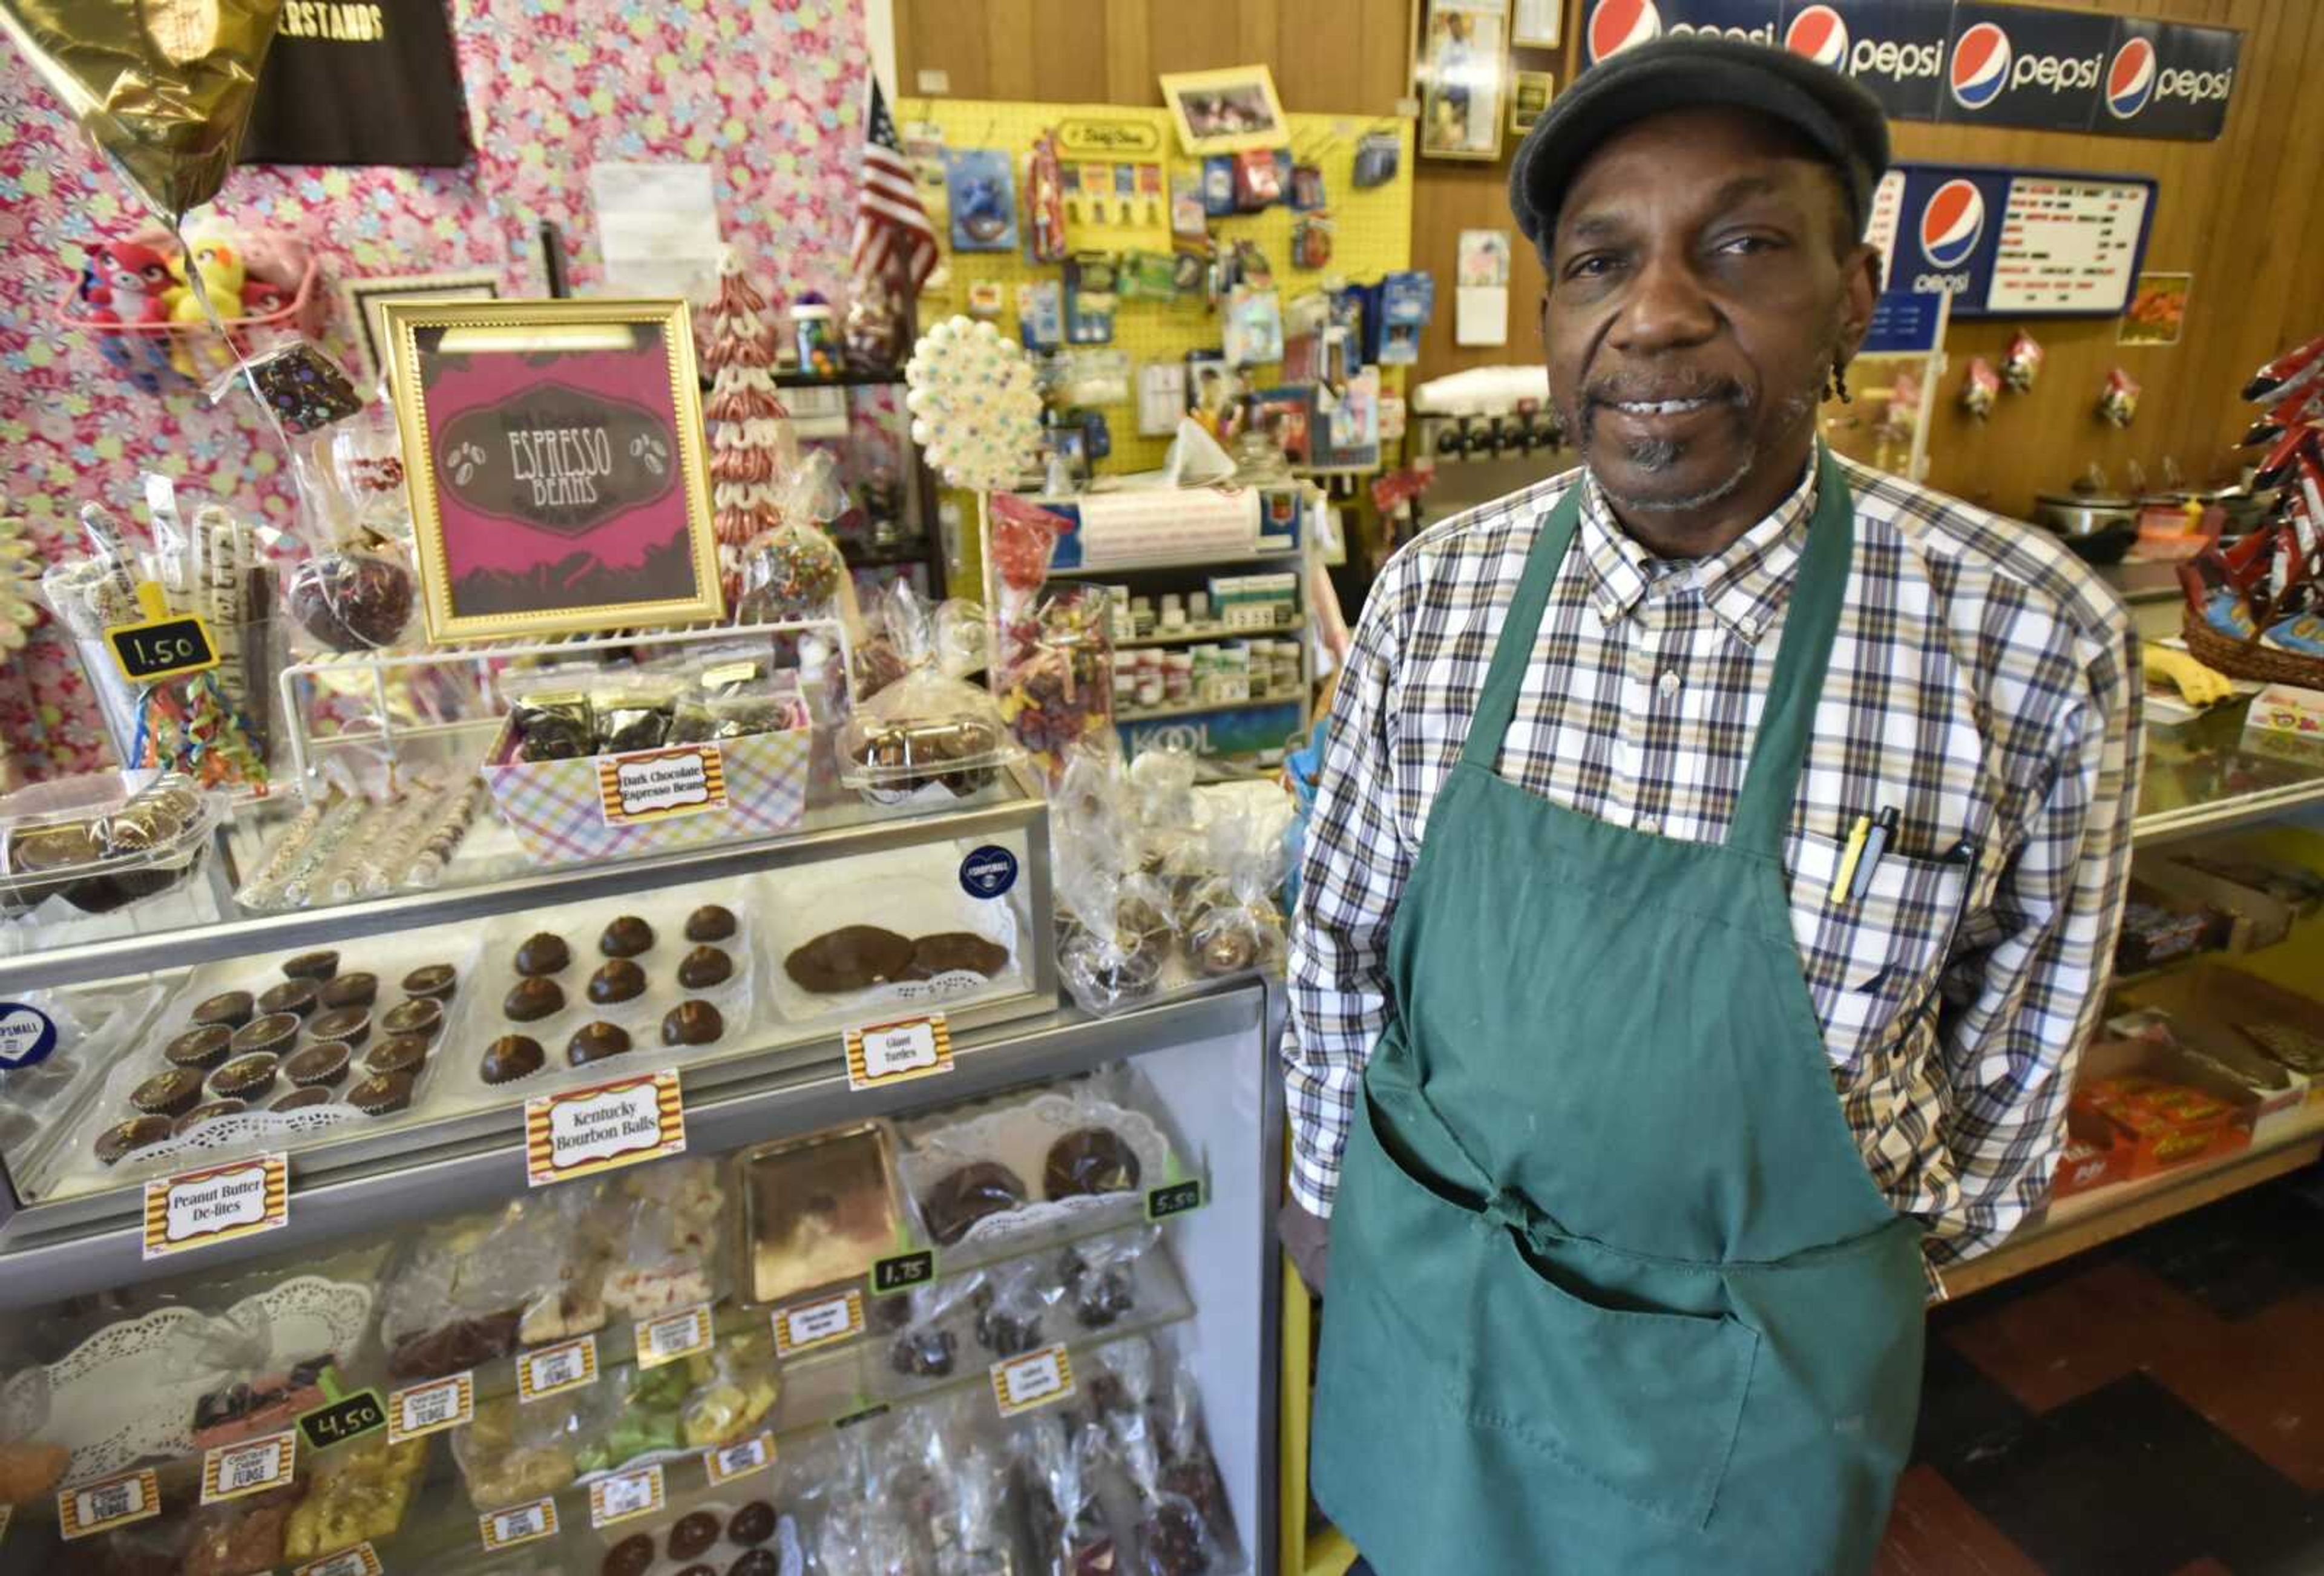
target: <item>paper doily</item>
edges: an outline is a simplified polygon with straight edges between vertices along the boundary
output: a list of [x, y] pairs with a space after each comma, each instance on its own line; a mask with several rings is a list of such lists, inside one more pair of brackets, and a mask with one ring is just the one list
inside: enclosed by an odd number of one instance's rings
[[1048, 1149], [1068, 1133], [1091, 1127], [1112, 1129], [1139, 1159], [1140, 1189], [1157, 1184], [1167, 1177], [1172, 1151], [1161, 1129], [1147, 1115], [1097, 1098], [1049, 1092], [1025, 1102], [914, 1135], [905, 1158], [906, 1181], [918, 1199], [944, 1175], [972, 1160], [995, 1160], [1018, 1175], [1032, 1195], [1024, 1205], [977, 1220], [955, 1248], [995, 1242], [1020, 1233], [1061, 1224], [1081, 1215], [1121, 1207], [1122, 1200], [1139, 1197], [1135, 1192], [1075, 1196], [1052, 1202], [1038, 1198]]

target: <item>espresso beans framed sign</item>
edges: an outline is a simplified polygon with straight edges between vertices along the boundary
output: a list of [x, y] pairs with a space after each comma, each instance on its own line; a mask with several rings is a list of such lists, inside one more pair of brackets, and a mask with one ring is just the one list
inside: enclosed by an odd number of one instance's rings
[[678, 624], [723, 616], [692, 333], [685, 302], [586, 300], [526, 302], [389, 301], [383, 308], [429, 638], [434, 642]]

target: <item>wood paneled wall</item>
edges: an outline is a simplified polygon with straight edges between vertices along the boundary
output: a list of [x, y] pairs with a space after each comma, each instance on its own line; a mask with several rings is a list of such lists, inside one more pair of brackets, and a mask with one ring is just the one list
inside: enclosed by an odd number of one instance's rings
[[[1998, 358], [2017, 323], [1996, 318], [1956, 327], [1932, 438], [1932, 484], [1992, 507], [2023, 513], [2037, 489], [2062, 485], [2096, 460], [2121, 484], [2134, 458], [2157, 481], [2166, 455], [2193, 479], [2229, 479], [2236, 457], [2228, 447], [2249, 419], [2235, 394], [2252, 367], [2289, 345], [2324, 330], [2324, 97], [2313, 72], [2324, 60], [2324, 0], [2045, 0], [2246, 31], [2242, 61], [2226, 134], [2218, 143], [2190, 143], [1891, 123], [1900, 158], [2146, 173], [2161, 182], [2146, 267], [2195, 274], [2185, 334], [2175, 347], [2117, 347], [2114, 320], [2038, 319], [2027, 324], [2048, 353], [2039, 385], [1980, 425], [1960, 415], [1954, 397], [1969, 356]], [[1406, 94], [1416, 0], [898, 0], [899, 91], [914, 95], [919, 69], [945, 69], [954, 97], [1160, 103], [1155, 74], [1265, 60], [1288, 109], [1387, 115]], [[1535, 312], [1545, 281], [1537, 262], [1517, 245], [1508, 347], [1464, 350], [1452, 346], [1451, 285], [1461, 228], [1514, 228], [1506, 203], [1506, 161], [1491, 165], [1420, 160], [1416, 174], [1413, 260], [1439, 280], [1440, 309], [1424, 343], [1420, 376], [1536, 355]], [[2107, 370], [2120, 364], [2145, 390], [2135, 425], [2119, 432], [2098, 421], [2094, 409]], [[1577, 63], [1570, 41], [1562, 62], [1528, 52], [1520, 64], [1555, 69], [1562, 87]]]

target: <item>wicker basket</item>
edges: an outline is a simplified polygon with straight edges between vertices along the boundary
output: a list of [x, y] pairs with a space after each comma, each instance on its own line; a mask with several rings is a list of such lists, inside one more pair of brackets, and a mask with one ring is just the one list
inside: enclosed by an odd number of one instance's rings
[[[97, 323], [78, 314], [78, 279], [55, 303], [51, 318], [60, 328], [86, 335], [117, 376], [152, 393], [178, 393], [202, 386], [183, 370], [189, 364], [208, 377], [233, 365], [235, 358], [209, 323]], [[320, 332], [327, 311], [319, 260], [309, 260], [293, 300], [279, 311], [258, 318], [228, 318], [225, 323], [236, 348], [248, 350], [253, 331], [281, 330], [315, 338]]]
[[2183, 613], [2182, 632], [2189, 652], [2210, 668], [2229, 677], [2324, 690], [2324, 659], [2280, 650], [2259, 643], [2258, 639], [2238, 640], [2221, 633], [2191, 607]]

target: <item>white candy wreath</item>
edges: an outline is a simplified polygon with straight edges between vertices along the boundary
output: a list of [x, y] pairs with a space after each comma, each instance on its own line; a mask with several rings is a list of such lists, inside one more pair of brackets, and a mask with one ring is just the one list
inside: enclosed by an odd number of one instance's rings
[[1042, 404], [1031, 365], [1018, 346], [1001, 337], [990, 324], [955, 316], [931, 327], [919, 340], [906, 368], [908, 408], [913, 416], [912, 434], [933, 467], [952, 485], [984, 492], [1000, 491], [1012, 487], [1038, 456]]

